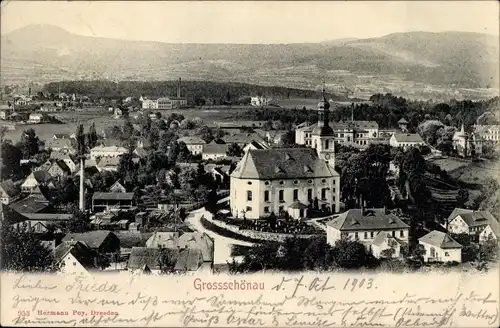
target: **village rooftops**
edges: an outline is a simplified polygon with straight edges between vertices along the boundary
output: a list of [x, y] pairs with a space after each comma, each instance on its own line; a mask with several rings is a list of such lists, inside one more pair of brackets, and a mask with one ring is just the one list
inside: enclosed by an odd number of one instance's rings
[[47, 141], [47, 148], [55, 149], [68, 148], [73, 148], [73, 143], [72, 139], [52, 139]]
[[129, 201], [133, 200], [134, 196], [134, 193], [130, 192], [124, 192], [126, 193], [120, 192], [96, 192], [95, 194], [94, 192], [92, 199], [95, 200], [124, 200]]
[[447, 234], [446, 233], [435, 230], [434, 230], [419, 239], [420, 242], [428, 244], [444, 249], [463, 248], [460, 244]]
[[327, 222], [327, 225], [341, 231], [373, 230], [407, 229], [409, 226], [396, 216], [390, 213], [386, 213], [385, 209], [364, 209], [364, 213], [362, 209], [350, 209], [332, 220]]
[[229, 145], [227, 144], [221, 144], [211, 143], [203, 146], [203, 154], [226, 154], [228, 150]]
[[198, 137], [194, 136], [187, 136], [189, 137], [184, 137], [177, 140], [177, 142], [183, 142], [187, 145], [195, 145], [206, 144], [206, 142], [202, 139]]
[[466, 223], [469, 227], [473, 227], [486, 225], [495, 222], [499, 221], [488, 211], [477, 211], [466, 209], [459, 208], [455, 208], [448, 218], [448, 222], [450, 222], [458, 216], [460, 216]]
[[6, 194], [10, 197], [14, 197], [20, 194], [20, 187], [14, 183], [11, 179], [7, 180], [6, 180], [0, 183], [0, 188]]
[[36, 196], [32, 195], [15, 202], [10, 204], [11, 209], [17, 212], [22, 213], [36, 213], [40, 212], [44, 210], [49, 206], [47, 201]]
[[11, 207], [0, 202], [0, 219], [2, 222], [6, 222], [8, 224], [13, 224], [21, 222], [28, 220], [28, 218], [23, 214], [21, 214], [13, 209]]
[[154, 270], [159, 269], [160, 265], [159, 261], [161, 254], [161, 249], [157, 248], [137, 247], [132, 247], [130, 256], [128, 262], [128, 268], [133, 270], [138, 269], [142, 269], [149, 268], [150, 270]]
[[416, 134], [406, 133], [397, 133], [393, 135], [395, 139], [398, 143], [423, 143], [423, 141], [420, 135], [415, 133]]
[[120, 152], [123, 153], [127, 152], [127, 149], [123, 147], [114, 145], [112, 146], [106, 146], [100, 145], [91, 149], [91, 151], [97, 151], [115, 153], [116, 151], [116, 153]]
[[79, 241], [83, 243], [90, 248], [95, 249], [99, 248], [110, 234], [112, 234], [112, 231], [102, 230], [98, 230], [94, 231], [90, 231], [82, 233], [69, 233], [63, 238], [63, 242], [66, 241]]
[[281, 179], [304, 178], [333, 177], [339, 174], [329, 165], [318, 157], [315, 149], [307, 148], [280, 148], [276, 149], [255, 150], [251, 149], [245, 154], [243, 158], [238, 164], [235, 170], [231, 173], [231, 177], [247, 179]]
[[94, 268], [94, 258], [96, 254], [84, 243], [79, 241], [64, 241], [53, 250], [54, 260], [56, 264], [61, 262], [68, 254], [72, 254], [84, 268]]

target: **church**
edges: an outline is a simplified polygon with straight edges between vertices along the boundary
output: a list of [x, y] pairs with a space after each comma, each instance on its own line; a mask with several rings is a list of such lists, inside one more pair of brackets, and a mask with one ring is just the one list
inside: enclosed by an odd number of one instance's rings
[[330, 105], [324, 95], [324, 88], [317, 108], [318, 122], [312, 132], [312, 148], [291, 148], [251, 149], [244, 156], [230, 176], [230, 204], [232, 215], [239, 218], [254, 219], [264, 218], [272, 213], [278, 215], [283, 212], [288, 212], [294, 219], [303, 219], [307, 217], [307, 211], [313, 207], [320, 209], [326, 212], [335, 213], [340, 211], [340, 176], [335, 170], [335, 152], [334, 133], [329, 124]]

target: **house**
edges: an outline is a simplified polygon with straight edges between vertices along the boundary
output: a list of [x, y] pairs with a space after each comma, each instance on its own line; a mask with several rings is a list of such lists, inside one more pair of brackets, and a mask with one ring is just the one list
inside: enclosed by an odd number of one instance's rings
[[56, 224], [69, 221], [72, 217], [72, 214], [47, 213], [22, 213], [27, 218], [24, 221], [15, 223], [12, 226], [15, 230], [25, 232], [32, 232], [38, 234], [44, 234], [50, 231], [54, 228], [54, 224]]
[[495, 143], [498, 143], [500, 136], [500, 125], [474, 125], [474, 130], [477, 135], [482, 139], [491, 141]]
[[115, 108], [114, 111], [114, 118], [117, 119], [121, 118], [123, 114], [123, 110], [119, 108]]
[[264, 149], [268, 149], [270, 148], [267, 144], [253, 140], [242, 148], [243, 152], [246, 153], [250, 150]]
[[67, 176], [71, 174], [71, 171], [64, 161], [60, 160], [55, 160], [47, 171], [52, 177], [57, 178], [61, 178]]
[[229, 184], [229, 174], [230, 166], [228, 165], [224, 165], [209, 164], [205, 165], [205, 171], [207, 174], [211, 174], [216, 184], [221, 185]]
[[98, 270], [97, 265], [97, 254], [84, 243], [79, 241], [64, 241], [53, 250], [54, 265], [57, 269], [57, 271], [65, 275], [88, 275], [90, 271]]
[[464, 129], [463, 123], [460, 131], [455, 132], [452, 139], [453, 147], [457, 152], [461, 156], [465, 157], [476, 156], [481, 156], [482, 152], [483, 139], [476, 133], [467, 133]]
[[109, 188], [109, 192], [119, 192], [123, 193], [127, 192], [126, 188], [118, 181], [117, 181]]
[[406, 149], [410, 147], [415, 147], [421, 145], [425, 145], [425, 142], [424, 142], [419, 134], [403, 133], [394, 133], [396, 134], [392, 135], [389, 142], [391, 147], [401, 147], [404, 149]]
[[120, 240], [113, 232], [105, 230], [98, 230], [94, 231], [90, 231], [82, 233], [70, 233], [65, 236], [62, 241], [78, 241], [83, 242], [86, 246], [100, 254], [109, 254], [118, 253], [120, 249]]
[[143, 137], [141, 137], [137, 139], [136, 147], [137, 146], [139, 148], [146, 148], [146, 149], [151, 147], [151, 142], [147, 139]]
[[142, 109], [158, 109], [158, 102], [155, 100], [150, 99], [146, 99], [142, 101]]
[[372, 240], [371, 246], [372, 254], [377, 258], [385, 258], [389, 257], [392, 258], [399, 258], [401, 253], [400, 252], [403, 241], [393, 236], [391, 231], [391, 233], [383, 231], [385, 232], [379, 232], [373, 241]]
[[229, 145], [227, 144], [218, 144], [213, 142], [208, 144], [203, 145], [202, 152], [202, 159], [205, 160], [215, 160], [223, 158], [227, 156], [227, 153]]
[[96, 166], [100, 173], [101, 172], [106, 171], [113, 172], [117, 172], [120, 161], [120, 157], [102, 157], [98, 162]]
[[261, 137], [258, 135], [254, 133], [232, 133], [230, 134], [225, 136], [221, 139], [227, 144], [230, 144], [235, 143], [242, 148], [251, 143], [255, 141], [262, 145], [266, 145], [266, 141]]
[[447, 234], [436, 230], [434, 230], [419, 239], [419, 244], [423, 245], [425, 249], [425, 253], [423, 256], [425, 262], [456, 262], [461, 263], [461, 251], [462, 247], [460, 244]]
[[50, 155], [50, 160], [61, 161], [65, 163], [68, 168], [69, 168], [71, 173], [72, 173], [76, 172], [78, 164], [70, 155], [70, 154], [66, 152], [52, 151]]
[[43, 114], [36, 113], [32, 113], [28, 115], [30, 116], [29, 117], [28, 122], [31, 124], [38, 124], [43, 122], [44, 120]]
[[73, 145], [73, 139], [54, 139], [47, 141], [47, 142], [45, 147], [52, 150], [56, 152], [72, 154], [76, 153], [76, 149]]
[[466, 209], [459, 208], [455, 208], [451, 214], [448, 217], [446, 222], [448, 222], [448, 231], [451, 233], [458, 234], [465, 233], [471, 235], [478, 235], [490, 224], [494, 224], [499, 222], [489, 211], [477, 211]]
[[45, 170], [38, 170], [32, 172], [21, 185], [21, 190], [24, 192], [30, 192], [36, 187], [42, 185], [46, 185], [52, 180], [52, 176]]
[[188, 137], [184, 137], [177, 140], [178, 143], [182, 142], [185, 143], [188, 149], [191, 153], [191, 154], [196, 155], [202, 154], [203, 148], [203, 147], [206, 143], [204, 140], [198, 137], [194, 136], [190, 136]]
[[382, 252], [385, 248], [385, 243], [388, 242], [383, 235], [378, 238], [379, 233], [387, 233], [392, 237], [397, 238], [399, 242], [408, 242], [409, 234], [409, 226], [395, 215], [387, 211], [383, 208], [366, 209], [351, 209], [341, 214], [337, 217], [327, 222], [327, 242], [333, 246], [336, 242], [342, 238], [349, 238], [353, 240], [358, 240], [368, 248], [373, 244], [374, 240], [378, 237], [375, 248]]
[[259, 106], [257, 107], [263, 106], [267, 106], [269, 101], [270, 100], [266, 97], [261, 96], [257, 96], [253, 97], [252, 95], [251, 100], [251, 105], [254, 106]]
[[108, 146], [100, 145], [95, 147], [90, 150], [90, 158], [96, 160], [94, 159], [105, 157], [118, 157], [126, 153], [127, 149], [121, 146]]
[[135, 202], [134, 197], [134, 193], [112, 192], [95, 192], [92, 197], [92, 212], [100, 212], [111, 209], [115, 208], [120, 209], [131, 209], [134, 205]]
[[10, 114], [10, 110], [6, 109], [7, 110], [0, 110], [0, 119], [3, 120], [7, 120]]
[[492, 220], [481, 232], [479, 235], [479, 243], [483, 243], [487, 241], [492, 239], [497, 241], [499, 240], [500, 232], [500, 225], [498, 221], [494, 220]]
[[142, 159], [147, 157], [148, 153], [144, 148], [138, 147], [134, 149], [133, 154], [134, 155], [138, 157], [136, 158]]
[[282, 145], [284, 142], [284, 138], [288, 132], [289, 131], [268, 131], [266, 134], [266, 140], [269, 144]]
[[19, 186], [15, 184], [12, 180], [9, 179], [0, 183], [0, 202], [7, 205], [19, 199], [21, 192], [21, 190]]
[[127, 269], [133, 274], [161, 274], [160, 263], [160, 258], [162, 251], [160, 248], [136, 247], [132, 247], [129, 259], [127, 265]]
[[318, 199], [319, 207], [332, 212], [339, 212], [340, 188], [340, 177], [332, 165], [317, 156], [316, 150], [309, 148], [292, 148], [290, 149], [280, 149], [248, 150], [230, 176], [230, 200], [231, 210], [234, 216], [243, 216], [249, 219], [257, 219], [269, 215], [273, 212], [278, 213], [285, 211], [287, 207], [298, 201], [306, 205], [314, 203], [314, 199]]
[[49, 204], [47, 200], [43, 197], [36, 195], [31, 195], [8, 205], [10, 206], [10, 208], [15, 211], [22, 214], [27, 213], [39, 213], [47, 210]]

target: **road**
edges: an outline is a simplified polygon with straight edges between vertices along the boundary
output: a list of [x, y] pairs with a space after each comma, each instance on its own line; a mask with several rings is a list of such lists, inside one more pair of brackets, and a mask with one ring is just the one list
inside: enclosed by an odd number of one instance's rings
[[[232, 246], [237, 245], [250, 247], [254, 245], [248, 242], [242, 241], [235, 239], [222, 236], [212, 231], [207, 229], [202, 225], [200, 220], [202, 216], [209, 217], [213, 215], [204, 208], [202, 208], [189, 212], [189, 213], [186, 219], [186, 222], [192, 229], [202, 233], [205, 233], [211, 237], [214, 241], [214, 264], [224, 264], [232, 261], [233, 257], [231, 255]], [[236, 261], [240, 261], [242, 259], [241, 255], [236, 257], [234, 257]]]

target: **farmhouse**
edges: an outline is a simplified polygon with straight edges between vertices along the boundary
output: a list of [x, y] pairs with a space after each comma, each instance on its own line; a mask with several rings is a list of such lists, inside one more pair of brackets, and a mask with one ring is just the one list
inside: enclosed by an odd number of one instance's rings
[[0, 202], [7, 205], [17, 200], [20, 196], [21, 190], [13, 181], [9, 179], [4, 181], [0, 183]]
[[375, 248], [379, 248], [381, 253], [385, 249], [382, 244], [388, 243], [387, 236], [383, 235], [379, 237], [380, 233], [389, 234], [389, 238], [396, 238], [395, 241], [399, 243], [402, 241], [407, 242], [409, 235], [409, 226], [395, 215], [382, 208], [376, 208], [372, 209], [351, 209], [341, 214], [336, 218], [327, 222], [327, 242], [333, 246], [336, 242], [342, 238], [349, 238], [353, 240], [357, 240], [363, 243], [368, 247], [375, 242]]
[[219, 144], [215, 143], [211, 142], [213, 143], [203, 145], [202, 155], [202, 159], [205, 160], [215, 160], [226, 157], [227, 155], [228, 148], [229, 144]]
[[207, 143], [202, 139], [201, 138], [194, 136], [190, 136], [192, 137], [184, 137], [177, 140], [177, 142], [181, 142], [185, 143], [189, 151], [194, 155], [202, 154], [203, 148], [203, 146]]
[[434, 230], [419, 239], [419, 244], [423, 245], [425, 249], [424, 260], [426, 262], [457, 262], [461, 263], [461, 252], [462, 246], [451, 237], [447, 234], [436, 230]]
[[115, 253], [120, 250], [120, 240], [113, 232], [104, 230], [98, 230], [81, 233], [70, 233], [66, 235], [63, 239], [63, 241], [78, 241], [83, 242], [86, 246], [95, 251], [101, 254], [106, 254]]
[[79, 241], [64, 241], [53, 250], [54, 266], [59, 270], [57, 271], [65, 275], [87, 275], [90, 270], [97, 270], [97, 254], [84, 243]]
[[24, 192], [32, 192], [36, 187], [41, 186], [39, 185], [44, 186], [48, 184], [52, 179], [52, 177], [47, 171], [43, 170], [38, 170], [31, 173], [22, 184], [20, 189]]
[[415, 147], [421, 145], [425, 145], [425, 143], [422, 139], [419, 134], [401, 133], [396, 133], [390, 137], [390, 146], [395, 147], [401, 147], [405, 149], [406, 149], [410, 147]]
[[472, 235], [478, 235], [490, 224], [494, 224], [499, 222], [489, 211], [477, 211], [466, 209], [459, 208], [455, 208], [452, 212], [447, 219], [448, 225], [448, 231], [455, 234], [459, 234], [464, 233]]

